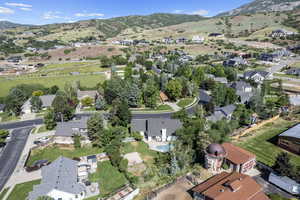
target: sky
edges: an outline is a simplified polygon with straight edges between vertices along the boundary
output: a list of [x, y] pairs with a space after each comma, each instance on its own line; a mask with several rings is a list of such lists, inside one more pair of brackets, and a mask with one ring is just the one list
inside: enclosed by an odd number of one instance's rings
[[20, 0], [0, 0], [0, 20], [5, 21], [3, 20], [24, 24], [32, 24], [36, 25], [67, 22], [72, 22], [89, 19], [105, 19], [115, 17], [133, 15], [145, 15], [157, 13], [195, 14], [209, 17], [225, 11], [231, 10], [251, 1], [252, 0]]

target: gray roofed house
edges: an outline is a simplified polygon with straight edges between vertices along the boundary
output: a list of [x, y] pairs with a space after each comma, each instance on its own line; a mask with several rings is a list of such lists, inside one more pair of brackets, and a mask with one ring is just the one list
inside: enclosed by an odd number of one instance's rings
[[300, 139], [300, 124], [297, 124], [297, 125], [287, 130], [279, 135], [279, 137], [289, 137], [296, 138]]
[[56, 96], [57, 95], [45, 95], [38, 97], [40, 98], [42, 102], [42, 106], [43, 108], [47, 108], [52, 106], [52, 103]]
[[83, 199], [85, 196], [85, 186], [81, 183], [78, 182], [78, 161], [75, 161], [68, 158], [63, 157], [59, 157], [58, 159], [53, 162], [49, 165], [42, 168], [42, 179], [41, 184], [33, 186], [33, 191], [28, 194], [28, 200], [35, 200], [39, 197], [43, 196], [47, 196], [51, 197], [55, 199], [67, 200], [72, 199]]
[[256, 82], [256, 83], [260, 83], [267, 79], [271, 78], [272, 76], [272, 74], [268, 72], [260, 70], [251, 70], [253, 71], [248, 71], [244, 73], [244, 78], [247, 80], [252, 80]]
[[73, 144], [73, 136], [77, 134], [79, 134], [85, 138], [87, 139], [87, 124], [88, 118], [86, 117], [79, 120], [58, 123], [56, 128], [54, 142], [58, 144]]
[[212, 98], [212, 97], [208, 95], [208, 93], [204, 90], [200, 89], [199, 96], [199, 104], [207, 104], [211, 102]]
[[248, 65], [248, 64], [247, 60], [244, 59], [240, 57], [237, 57], [230, 59], [223, 62], [223, 66], [231, 67], [235, 67], [241, 65]]
[[131, 131], [134, 132], [139, 132], [150, 141], [154, 139], [158, 141], [170, 141], [174, 135], [174, 134], [178, 129], [182, 127], [182, 122], [181, 124], [180, 120], [175, 119], [163, 118], [151, 118], [149, 119], [133, 119], [131, 122]]
[[248, 83], [244, 81], [237, 81], [232, 84], [231, 83], [231, 87], [235, 89], [236, 90], [236, 94], [239, 96], [241, 104], [242, 103], [244, 103], [250, 100], [253, 95], [254, 95], [252, 86]]
[[290, 68], [292, 69], [288, 69], [285, 73], [289, 75], [293, 75], [300, 76], [300, 68]]
[[232, 115], [236, 108], [236, 106], [232, 104], [230, 105], [218, 108], [215, 108], [215, 110], [213, 114], [207, 118], [210, 121], [216, 122], [222, 119], [232, 120], [231, 119]]

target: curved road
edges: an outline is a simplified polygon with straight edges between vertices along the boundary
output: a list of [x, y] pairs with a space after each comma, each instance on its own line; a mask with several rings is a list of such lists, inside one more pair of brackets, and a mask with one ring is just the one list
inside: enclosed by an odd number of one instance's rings
[[0, 192], [14, 171], [19, 160], [26, 143], [29, 135], [33, 127], [28, 127], [26, 128], [16, 129], [12, 131], [10, 140], [5, 147], [3, 151], [0, 155]]

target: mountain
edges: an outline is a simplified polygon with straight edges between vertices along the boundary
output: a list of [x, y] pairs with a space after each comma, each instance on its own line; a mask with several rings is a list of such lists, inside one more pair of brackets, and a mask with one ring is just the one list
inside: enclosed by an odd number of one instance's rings
[[217, 16], [225, 16], [247, 14], [251, 14], [261, 12], [280, 11], [288, 11], [300, 6], [300, 0], [255, 0], [251, 2], [240, 7], [227, 12], [222, 13]]
[[14, 28], [24, 26], [24, 25], [14, 23], [7, 21], [0, 21], [0, 30], [3, 29]]

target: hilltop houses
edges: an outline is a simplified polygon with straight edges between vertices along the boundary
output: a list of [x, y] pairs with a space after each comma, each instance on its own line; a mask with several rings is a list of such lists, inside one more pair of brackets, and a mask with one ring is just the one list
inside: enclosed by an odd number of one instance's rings
[[197, 35], [194, 35], [192, 38], [192, 42], [195, 43], [200, 44], [204, 42], [205, 40], [205, 38], [201, 36]]
[[270, 35], [270, 37], [276, 38], [279, 37], [285, 37], [293, 35], [296, 35], [297, 33], [290, 31], [288, 31], [284, 29], [279, 29], [272, 31], [272, 33]]
[[260, 70], [251, 70], [253, 71], [248, 71], [244, 73], [244, 79], [249, 80], [251, 80], [257, 83], [261, 83], [265, 80], [270, 79], [272, 78], [272, 74], [268, 72]]

